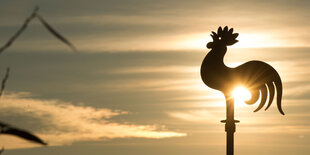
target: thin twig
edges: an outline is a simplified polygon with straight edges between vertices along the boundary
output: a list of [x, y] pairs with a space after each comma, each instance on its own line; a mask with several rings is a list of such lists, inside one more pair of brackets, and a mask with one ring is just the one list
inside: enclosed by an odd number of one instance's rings
[[77, 52], [77, 51], [73, 44], [71, 43], [65, 38], [61, 35], [46, 22], [43, 18], [43, 17], [38, 14], [36, 14], [36, 16], [48, 31], [51, 33], [57, 38], [70, 47], [73, 51]]
[[5, 148], [3, 146], [2, 149], [0, 151], [0, 155], [4, 152]]
[[32, 133], [25, 130], [14, 127], [12, 127], [12, 126], [2, 122], [0, 122], [0, 134], [7, 134], [14, 135], [27, 140], [30, 141], [44, 145], [47, 145], [47, 143], [45, 142], [37, 136], [33, 134]]
[[35, 8], [33, 12], [30, 17], [27, 18], [20, 29], [9, 39], [5, 45], [0, 48], [0, 54], [6, 49], [12, 45], [12, 44], [19, 36], [27, 27], [30, 21], [35, 17], [36, 13], [39, 9], [40, 8], [36, 7]]
[[4, 91], [6, 82], [9, 76], [10, 68], [7, 68], [5, 76], [2, 81], [1, 85], [0, 96], [1, 97]]
[[[29, 132], [25, 130], [16, 128], [9, 125], [0, 121], [0, 134], [9, 134], [14, 135], [27, 140], [42, 144], [43, 145], [47, 145], [47, 143], [46, 143], [38, 137], [30, 132]], [[7, 68], [5, 76], [2, 81], [0, 93], [0, 98], [5, 88], [5, 85], [7, 80], [9, 76], [9, 72], [10, 70], [11, 69]], [[4, 148], [3, 147], [1, 151], [0, 149], [0, 155], [4, 150]]]
[[7, 48], [11, 46], [13, 43], [27, 27], [28, 25], [31, 21], [33, 19], [36, 17], [48, 31], [58, 39], [63, 42], [63, 43], [67, 45], [75, 52], [77, 52], [77, 50], [74, 45], [70, 42], [53, 28], [48, 24], [44, 18], [37, 13], [39, 9], [39, 7], [35, 7], [35, 8], [30, 17], [27, 18], [20, 29], [8, 40], [6, 44], [1, 47], [0, 48], [0, 54], [4, 52]]

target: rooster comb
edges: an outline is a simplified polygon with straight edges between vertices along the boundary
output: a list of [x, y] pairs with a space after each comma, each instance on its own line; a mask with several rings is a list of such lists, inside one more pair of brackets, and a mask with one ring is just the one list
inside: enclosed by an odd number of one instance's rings
[[211, 36], [214, 42], [218, 41], [220, 40], [224, 42], [227, 46], [235, 44], [235, 43], [239, 41], [235, 39], [237, 38], [239, 34], [237, 33], [233, 33], [233, 28], [232, 28], [228, 30], [228, 28], [226, 25], [223, 30], [222, 27], [219, 27], [217, 31], [217, 32], [216, 34], [213, 30]]

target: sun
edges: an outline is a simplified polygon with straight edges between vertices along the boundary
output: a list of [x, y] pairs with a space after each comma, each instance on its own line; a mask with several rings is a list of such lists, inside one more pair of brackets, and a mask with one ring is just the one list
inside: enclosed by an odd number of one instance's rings
[[233, 91], [233, 94], [232, 92], [235, 102], [236, 104], [237, 102], [236, 106], [241, 106], [242, 104], [243, 103], [251, 98], [251, 94], [246, 88], [242, 86], [240, 86], [236, 87]]

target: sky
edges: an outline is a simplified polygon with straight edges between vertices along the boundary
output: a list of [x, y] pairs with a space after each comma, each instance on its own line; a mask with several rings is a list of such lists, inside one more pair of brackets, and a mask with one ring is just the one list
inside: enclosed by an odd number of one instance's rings
[[79, 1], [69, 0], [63, 1], [25, 0], [21, 1], [11, 0], [1, 0], [0, 5], [0, 46], [12, 36], [31, 13], [36, 5], [40, 6], [39, 14], [45, 18], [55, 29], [71, 41], [77, 48], [79, 52], [75, 53], [46, 31], [40, 23], [34, 19], [26, 30], [14, 43], [10, 48], [0, 55], [0, 77], [4, 77], [6, 67], [10, 67], [11, 71], [4, 94], [0, 99], [0, 120], [18, 127], [31, 131], [50, 144], [45, 147], [8, 135], [0, 135], [0, 144], [6, 149], [4, 154], [11, 155], [23, 154], [27, 155], [52, 154], [87, 154], [92, 155], [105, 154], [152, 155], [225, 154], [225, 136], [224, 125], [219, 122], [225, 118], [225, 100], [223, 94], [204, 85], [200, 76], [200, 66], [204, 56], [210, 51], [206, 47], [207, 42], [211, 41], [210, 32], [217, 30], [218, 26], [226, 26], [233, 27], [235, 32], [239, 33], [239, 42], [229, 48], [224, 61], [229, 66], [234, 67], [250, 60], [261, 60], [273, 66], [281, 76], [284, 90], [283, 103], [284, 116], [279, 113], [275, 103], [266, 111], [253, 112], [258, 104], [249, 106], [244, 103], [236, 103], [235, 117], [242, 122], [238, 124], [235, 136], [235, 154], [271, 155], [278, 154], [287, 155], [296, 154], [305, 155], [309, 154], [310, 136], [309, 112], [310, 90], [309, 76], [310, 54], [310, 33], [309, 18], [310, 2], [305, 0], [239, 1], [218, 1], [198, 0], [194, 1], [172, 0], [131, 0], [121, 1], [97, 0]]

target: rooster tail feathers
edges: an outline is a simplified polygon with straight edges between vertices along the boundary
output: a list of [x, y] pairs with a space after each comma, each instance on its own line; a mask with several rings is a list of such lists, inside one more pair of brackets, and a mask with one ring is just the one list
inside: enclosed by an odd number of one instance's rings
[[[275, 70], [270, 66], [268, 65], [269, 70], [263, 73], [261, 76], [266, 78], [264, 78], [258, 79], [256, 83], [257, 86], [253, 86], [255, 87], [251, 89], [250, 88], [251, 96], [250, 100], [244, 102], [247, 104], [251, 105], [256, 103], [259, 99], [260, 97], [260, 102], [258, 106], [258, 107], [253, 111], [256, 112], [263, 108], [266, 103], [269, 102], [268, 103], [265, 109], [266, 110], [270, 107], [275, 97], [275, 91], [277, 96], [276, 103], [277, 101], [277, 107], [279, 111], [282, 115], [285, 115], [282, 109], [282, 92], [283, 94], [282, 82], [280, 77], [276, 70]], [[267, 100], [268, 97], [268, 101]]]
[[269, 101], [267, 107], [264, 109], [266, 110], [270, 107], [274, 98], [275, 92], [275, 88], [273, 82], [268, 82], [267, 84], [269, 92]]
[[251, 90], [251, 99], [247, 101], [245, 101], [246, 104], [251, 105], [255, 103], [256, 103], [259, 98], [260, 93], [259, 90]]
[[256, 110], [253, 111], [256, 112], [260, 110], [264, 105], [266, 101], [267, 97], [268, 94], [266, 85], [265, 84], [260, 88], [261, 94], [261, 100], [259, 105]]
[[281, 104], [282, 98], [282, 82], [279, 76], [278, 77], [274, 82], [276, 87], [277, 95], [277, 107], [279, 111], [282, 115], [285, 115], [282, 109], [282, 102]]
[[[279, 75], [276, 72], [276, 78], [264, 84], [252, 93], [252, 98], [248, 101], [245, 102], [248, 104], [253, 104], [256, 102], [257, 102], [259, 96], [258, 93], [260, 90], [261, 94], [261, 100], [259, 105], [256, 110], [253, 111], [256, 112], [260, 110], [265, 104], [267, 99], [267, 95], [269, 94], [269, 99], [267, 107], [264, 109], [266, 110], [270, 107], [274, 98], [275, 94], [275, 89], [277, 93], [277, 107], [279, 111], [282, 115], [285, 115], [282, 109], [282, 83]], [[268, 91], [267, 93], [267, 89], [268, 87]]]

